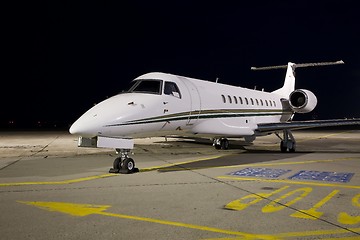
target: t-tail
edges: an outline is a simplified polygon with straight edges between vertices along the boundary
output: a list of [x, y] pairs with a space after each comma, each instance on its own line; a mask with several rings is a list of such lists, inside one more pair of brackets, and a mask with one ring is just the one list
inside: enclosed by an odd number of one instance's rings
[[308, 63], [304, 63], [298, 64], [290, 62], [286, 65], [275, 66], [263, 67], [252, 67], [251, 70], [266, 70], [287, 68], [287, 70], [284, 83], [282, 87], [272, 92], [274, 94], [278, 95], [284, 103], [285, 109], [290, 108], [292, 112], [297, 113], [307, 113], [312, 111], [316, 107], [317, 103], [317, 99], [314, 93], [309, 90], [303, 89], [295, 89], [295, 69], [300, 67], [304, 67], [325, 66], [330, 65], [345, 64], [341, 59], [340, 61], [332, 62]]
[[289, 99], [290, 94], [294, 92], [295, 90], [295, 69], [301, 67], [307, 67], [324, 66], [331, 65], [344, 64], [344, 63], [341, 59], [340, 61], [332, 62], [309, 63], [304, 63], [298, 64], [290, 62], [286, 65], [275, 66], [261, 67], [253, 67], [250, 69], [255, 70], [265, 70], [278, 69], [287, 68], [284, 84], [281, 88], [274, 91], [272, 92], [276, 94], [277, 94], [286, 99]]

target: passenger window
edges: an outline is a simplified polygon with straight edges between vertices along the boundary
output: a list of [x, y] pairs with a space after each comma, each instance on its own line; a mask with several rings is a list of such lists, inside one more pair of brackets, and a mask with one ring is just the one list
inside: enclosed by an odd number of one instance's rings
[[266, 106], [270, 106], [268, 104], [268, 101], [266, 99], [265, 102]]
[[247, 106], [249, 103], [247, 98], [245, 96], [245, 101]]
[[242, 106], [243, 102], [243, 101], [241, 97], [239, 97], [240, 103]]
[[224, 95], [221, 95], [224, 103], [226, 103], [226, 99]]
[[179, 98], [181, 98], [181, 95], [179, 89], [175, 83], [173, 82], [165, 82], [164, 93], [164, 94], [173, 96]]
[[234, 95], [233, 99], [234, 97], [235, 104], [239, 104], [238, 103], [237, 99]]
[[259, 103], [258, 99], [254, 99], [256, 100], [256, 105], [259, 105]]
[[277, 102], [273, 101], [274, 106], [276, 107], [276, 103]]
[[229, 102], [232, 103], [232, 100], [230, 95], [228, 95]]
[[272, 102], [273, 101], [269, 100], [270, 105], [272, 108]]
[[252, 98], [250, 98], [252, 106], [253, 104], [254, 106], [254, 102]]
[[263, 106], [263, 101], [264, 100], [260, 99], [261, 106]]

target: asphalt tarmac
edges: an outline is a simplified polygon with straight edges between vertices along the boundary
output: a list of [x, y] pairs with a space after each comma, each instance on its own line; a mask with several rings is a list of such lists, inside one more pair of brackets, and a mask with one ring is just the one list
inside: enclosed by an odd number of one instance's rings
[[320, 131], [295, 131], [294, 135], [297, 140], [297, 153], [279, 153], [279, 139], [273, 135], [259, 138], [251, 145], [238, 141], [230, 140], [230, 149], [226, 151], [215, 150], [209, 140], [196, 141], [187, 139], [157, 138], [136, 140], [133, 158], [140, 172], [132, 174], [108, 174], [116, 155], [114, 150], [77, 148], [77, 138], [66, 132], [0, 132], [0, 235], [1, 239], [197, 239], [360, 239], [360, 130], [324, 130]]

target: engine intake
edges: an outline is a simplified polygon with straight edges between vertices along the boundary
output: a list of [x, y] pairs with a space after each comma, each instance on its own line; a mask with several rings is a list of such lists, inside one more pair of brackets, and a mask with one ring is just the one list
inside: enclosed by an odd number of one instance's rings
[[316, 107], [317, 103], [317, 99], [315, 95], [315, 94], [308, 90], [303, 89], [299, 89], [292, 92], [289, 97], [289, 103], [292, 110], [297, 113], [306, 113], [310, 112]]

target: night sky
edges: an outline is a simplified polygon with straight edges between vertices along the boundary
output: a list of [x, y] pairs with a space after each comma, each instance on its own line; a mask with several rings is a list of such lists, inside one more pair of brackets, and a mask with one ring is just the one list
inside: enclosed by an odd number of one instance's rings
[[0, 126], [13, 128], [34, 125], [46, 125], [66, 128], [94, 104], [127, 88], [129, 82], [136, 77], [147, 72], [158, 71], [213, 81], [217, 78], [223, 83], [272, 91], [282, 86], [286, 70], [278, 70], [255, 72], [250, 70], [251, 66], [285, 65], [289, 61], [297, 63], [344, 60], [345, 65], [297, 69], [297, 87], [312, 90], [318, 96], [318, 106], [313, 112], [302, 116], [297, 115], [296, 120], [360, 117], [360, 18], [357, 1], [213, 1], [123, 1], [51, 1], [39, 3], [14, 3], [8, 10], [2, 36], [3, 44], [2, 85]]

